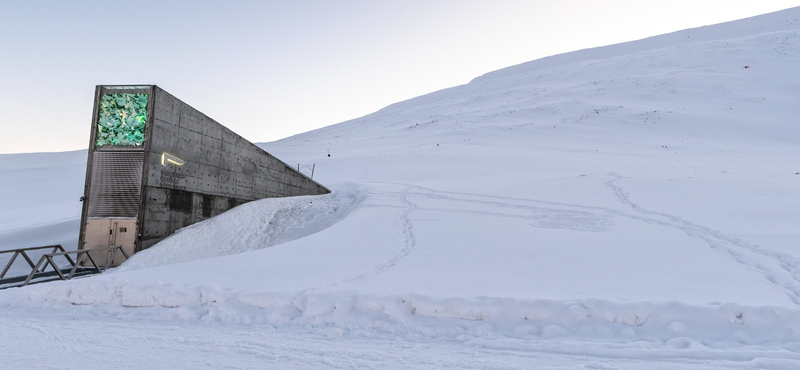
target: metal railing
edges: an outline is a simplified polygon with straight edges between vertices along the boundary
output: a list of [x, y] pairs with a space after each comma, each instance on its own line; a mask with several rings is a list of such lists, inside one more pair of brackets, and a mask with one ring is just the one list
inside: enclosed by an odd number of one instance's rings
[[[93, 273], [101, 273], [109, 268], [120, 251], [126, 260], [130, 257], [121, 246], [113, 246], [67, 251], [60, 245], [52, 245], [50, 246], [32, 247], [0, 251], [0, 255], [14, 253], [0, 274], [0, 289], [4, 288], [27, 285], [36, 278], [57, 276], [61, 280], [67, 280], [79, 275], [85, 275]], [[20, 254], [31, 268], [30, 274], [7, 278], [4, 277]], [[108, 253], [105, 266], [99, 267], [92, 256], [91, 252], [104, 252]], [[41, 256], [35, 265], [27, 252], [52, 249], [52, 251]], [[69, 267], [59, 268], [53, 258], [62, 256], [69, 263]], [[92, 267], [82, 265], [87, 257]], [[76, 255], [75, 261], [70, 257], [71, 253]], [[46, 271], [50, 265], [54, 271]], [[15, 285], [6, 285], [20, 282], [23, 284]]]

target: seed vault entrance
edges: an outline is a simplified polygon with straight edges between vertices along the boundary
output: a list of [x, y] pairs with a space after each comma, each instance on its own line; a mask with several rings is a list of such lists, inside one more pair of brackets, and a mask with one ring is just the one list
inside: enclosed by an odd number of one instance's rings
[[[155, 85], [96, 86], [79, 244], [79, 249], [91, 249], [120, 245], [131, 255], [149, 247], [181, 228], [214, 216], [243, 203], [261, 198], [326, 194], [329, 190]], [[97, 262], [104, 265], [109, 257], [107, 249], [91, 253]], [[116, 266], [123, 261], [119, 255], [113, 262]]]

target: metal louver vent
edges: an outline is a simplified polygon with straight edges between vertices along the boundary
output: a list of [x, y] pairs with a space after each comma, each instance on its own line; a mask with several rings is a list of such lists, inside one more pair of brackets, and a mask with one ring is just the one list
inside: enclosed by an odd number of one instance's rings
[[88, 217], [137, 217], [140, 201], [144, 151], [95, 151], [93, 154], [88, 204]]

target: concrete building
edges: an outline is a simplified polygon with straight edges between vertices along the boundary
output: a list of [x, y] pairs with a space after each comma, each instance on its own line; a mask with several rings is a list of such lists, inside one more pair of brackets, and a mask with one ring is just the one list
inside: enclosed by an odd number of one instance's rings
[[[206, 219], [244, 203], [261, 198], [326, 194], [329, 190], [155, 85], [96, 86], [79, 244], [81, 250], [120, 244], [131, 254], [147, 248], [183, 227]], [[109, 256], [95, 255], [100, 264]], [[120, 255], [114, 264], [123, 262]]]

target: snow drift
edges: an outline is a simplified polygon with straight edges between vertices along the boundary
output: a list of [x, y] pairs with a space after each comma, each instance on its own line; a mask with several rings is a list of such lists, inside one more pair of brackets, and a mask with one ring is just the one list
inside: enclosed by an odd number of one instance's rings
[[150, 248], [135, 255], [115, 271], [144, 268], [240, 253], [269, 247], [312, 234], [330, 226], [344, 217], [363, 197], [359, 192], [358, 186], [353, 184], [339, 184], [335, 193], [324, 195], [265, 199], [244, 204], [218, 216], [184, 228]]

